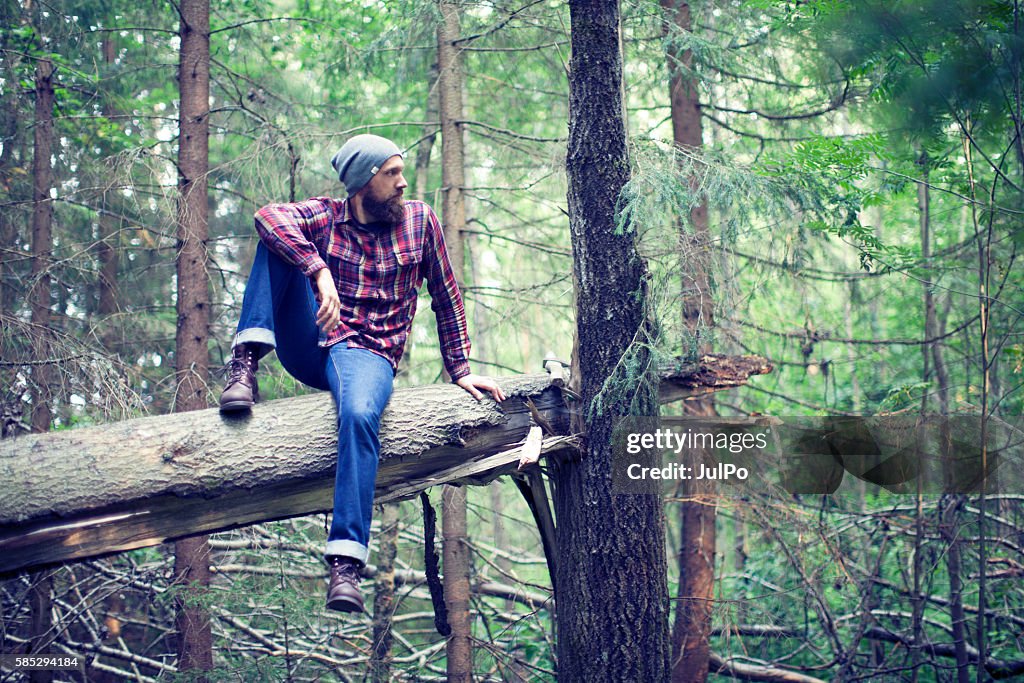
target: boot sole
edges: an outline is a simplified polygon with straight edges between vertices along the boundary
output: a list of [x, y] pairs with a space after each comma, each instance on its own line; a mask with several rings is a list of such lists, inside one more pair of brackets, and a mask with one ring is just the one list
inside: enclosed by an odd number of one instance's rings
[[219, 405], [220, 412], [237, 412], [251, 409], [255, 402], [249, 401], [234, 401]]
[[350, 613], [364, 613], [365, 609], [363, 605], [351, 599], [345, 598], [334, 598], [336, 599], [326, 602], [326, 608], [336, 611]]

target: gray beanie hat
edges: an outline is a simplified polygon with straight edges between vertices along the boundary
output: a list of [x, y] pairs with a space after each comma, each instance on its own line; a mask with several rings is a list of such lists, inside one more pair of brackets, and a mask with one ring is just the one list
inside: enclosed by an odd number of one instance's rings
[[361, 134], [350, 138], [334, 156], [331, 161], [332, 166], [338, 173], [340, 181], [345, 185], [347, 193], [351, 196], [367, 185], [383, 164], [394, 155], [403, 156], [396, 144], [385, 138], [370, 134]]

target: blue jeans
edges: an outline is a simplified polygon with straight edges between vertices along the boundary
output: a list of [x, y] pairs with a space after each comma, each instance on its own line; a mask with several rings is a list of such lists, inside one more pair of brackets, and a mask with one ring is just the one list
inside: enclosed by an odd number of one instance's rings
[[367, 559], [375, 483], [380, 447], [378, 436], [380, 417], [391, 395], [394, 374], [390, 363], [381, 356], [362, 348], [349, 348], [344, 341], [323, 349], [317, 343], [325, 336], [316, 324], [315, 315], [318, 307], [308, 278], [267, 249], [262, 242], [258, 245], [251, 273], [246, 286], [239, 323], [233, 346], [241, 343], [262, 344], [260, 356], [275, 348], [283, 366], [294, 378], [313, 388], [331, 391], [338, 412], [337, 427], [338, 436], [333, 518], [324, 555], [349, 556], [365, 563]]

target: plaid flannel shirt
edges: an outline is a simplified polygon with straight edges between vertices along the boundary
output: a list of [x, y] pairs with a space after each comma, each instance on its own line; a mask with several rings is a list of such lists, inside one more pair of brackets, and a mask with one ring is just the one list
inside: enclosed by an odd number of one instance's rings
[[444, 366], [454, 381], [470, 373], [468, 361], [470, 346], [463, 303], [447, 252], [440, 223], [430, 206], [418, 201], [405, 201], [405, 219], [391, 230], [363, 226], [356, 221], [347, 201], [318, 196], [303, 202], [266, 205], [255, 214], [255, 228], [268, 248], [311, 278], [322, 268], [329, 268], [337, 288], [341, 304], [340, 326], [325, 335], [321, 334], [320, 346], [326, 347], [346, 340], [349, 346], [364, 348], [385, 357], [396, 371], [416, 311], [418, 288], [425, 278], [432, 300]]

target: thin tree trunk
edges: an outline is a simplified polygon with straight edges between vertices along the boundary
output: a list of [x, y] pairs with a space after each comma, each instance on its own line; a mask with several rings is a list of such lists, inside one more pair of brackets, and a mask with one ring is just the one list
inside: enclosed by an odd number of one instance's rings
[[[108, 183], [103, 192], [101, 205], [102, 211], [99, 218], [101, 235], [98, 251], [98, 258], [100, 265], [98, 283], [98, 312], [101, 317], [105, 317], [103, 336], [106, 342], [112, 341], [113, 331], [109, 318], [118, 311], [117, 294], [119, 227], [120, 220], [111, 215], [116, 193], [112, 183]], [[103, 34], [101, 50], [103, 61], [108, 73], [115, 63], [116, 45], [113, 36], [109, 31]], [[103, 114], [109, 119], [118, 113], [109, 98], [104, 103]]]
[[[18, 224], [12, 211], [0, 211], [0, 315], [7, 316], [15, 314], [16, 296], [14, 264], [20, 246]], [[0, 152], [0, 189], [9, 202], [15, 200], [11, 168], [19, 138], [18, 113], [18, 96], [8, 88], [0, 101], [0, 127], [0, 133], [5, 141]], [[14, 70], [14, 57], [5, 48], [2, 61], [5, 79], [9, 79]], [[13, 25], [15, 14], [17, 7], [10, 7], [6, 1], [0, 9], [2, 15], [1, 19], [8, 25]], [[0, 351], [4, 342], [0, 337]], [[0, 49], [7, 46], [0, 43]]]
[[961, 495], [955, 494], [947, 498], [941, 512], [942, 516], [940, 523], [941, 535], [947, 544], [946, 561], [950, 587], [950, 623], [955, 652], [957, 683], [966, 683], [970, 681], [967, 639], [966, 617], [963, 602], [962, 557], [961, 542], [959, 538], [961, 508], [964, 501]]
[[[207, 190], [209, 91], [209, 0], [183, 0], [181, 4], [179, 81], [180, 93], [179, 151], [178, 156], [179, 180], [177, 266], [177, 303], [178, 321], [176, 341], [177, 392], [174, 407], [176, 413], [206, 408], [207, 404], [209, 301], [207, 268], [208, 206]], [[203, 605], [210, 578], [208, 536], [196, 536], [175, 543], [175, 580], [184, 587], [177, 602], [177, 618], [179, 670], [204, 672], [213, 668], [212, 637], [209, 613]], [[197, 680], [208, 680], [201, 672]]]
[[672, 637], [672, 680], [681, 683], [706, 681], [708, 673], [710, 650], [711, 619], [714, 591], [716, 498], [712, 486], [706, 482], [683, 481], [680, 508], [681, 538], [678, 558], [679, 572], [678, 597]]
[[418, 148], [415, 164], [415, 197], [420, 201], [427, 201], [427, 190], [431, 158], [437, 132], [435, 122], [439, 117], [439, 65], [435, 61], [431, 66], [429, 79], [430, 87], [428, 92], [425, 116], [424, 137]]
[[[637, 354], [637, 365], [644, 365], [646, 351], [632, 342], [647, 335], [645, 265], [636, 250], [634, 230], [615, 230], [615, 205], [630, 172], [621, 99], [622, 64], [619, 43], [619, 3], [602, 0], [571, 0], [570, 5], [571, 36], [569, 145], [567, 156], [568, 196], [576, 302], [575, 384], [582, 398], [573, 429], [586, 433], [585, 453], [581, 460], [556, 464], [554, 471], [558, 554], [556, 589], [558, 678], [565, 681], [665, 681], [669, 675], [664, 519], [661, 495], [615, 495], [612, 490], [612, 428], [616, 416], [628, 414], [656, 415], [655, 396], [644, 382], [631, 382], [628, 391], [631, 401], [621, 397], [622, 386], [613, 387], [599, 411], [593, 404], [626, 353]], [[623, 385], [628, 381], [620, 376], [611, 382]]]
[[[38, 433], [49, 431], [52, 418], [50, 403], [54, 367], [47, 361], [52, 354], [50, 343], [50, 316], [52, 249], [51, 159], [53, 140], [53, 111], [55, 96], [53, 84], [55, 69], [50, 60], [42, 59], [37, 64], [35, 83], [35, 117], [33, 167], [32, 266], [31, 315], [34, 355], [39, 364], [32, 367], [32, 405], [31, 430]], [[32, 622], [31, 627], [33, 653], [45, 653], [50, 640], [52, 624], [51, 604], [52, 600], [52, 578], [47, 570], [34, 577], [31, 593]], [[47, 683], [53, 680], [53, 671], [32, 671], [29, 678], [34, 683]]]
[[460, 49], [452, 42], [458, 39], [461, 30], [457, 5], [449, 0], [439, 0], [442, 21], [438, 27], [438, 100], [442, 139], [442, 199], [446, 246], [458, 281], [463, 284], [464, 260], [463, 232], [466, 222], [466, 212], [464, 196], [465, 181], [463, 127], [459, 122], [463, 115], [462, 90], [465, 82]]
[[[465, 226], [466, 214], [463, 189], [465, 185], [463, 133], [460, 121], [462, 117], [462, 90], [464, 79], [460, 52], [454, 42], [460, 36], [460, 23], [457, 5], [449, 0], [439, 0], [441, 19], [437, 30], [438, 52], [438, 90], [442, 140], [443, 214], [445, 241], [456, 278], [460, 285], [464, 283], [464, 248], [462, 232]], [[470, 599], [471, 558], [467, 535], [466, 488], [445, 486], [442, 493], [442, 521], [444, 588], [445, 600], [451, 632], [446, 647], [447, 676], [449, 681], [466, 682], [473, 680]]]
[[[979, 512], [977, 538], [979, 570], [978, 591], [978, 605], [979, 611], [976, 624], [979, 665], [976, 671], [976, 681], [982, 683], [985, 679], [984, 665], [988, 658], [987, 647], [988, 622], [985, 615], [987, 598], [987, 550], [986, 531], [988, 472], [988, 456], [987, 435], [989, 416], [989, 399], [992, 387], [991, 379], [992, 357], [989, 346], [991, 325], [990, 289], [993, 259], [992, 254], [992, 215], [987, 218], [987, 228], [982, 235], [977, 208], [977, 196], [971, 147], [965, 137], [963, 145], [970, 184], [970, 203], [971, 217], [978, 248], [979, 310], [980, 336], [979, 340], [980, 362], [982, 370], [980, 447], [981, 455], [981, 483], [977, 504]], [[994, 196], [989, 196], [989, 201], [994, 202]], [[968, 129], [973, 125], [969, 119]]]
[[[680, 508], [681, 537], [678, 557], [679, 573], [678, 597], [672, 637], [673, 681], [692, 683], [705, 681], [708, 674], [716, 540], [716, 504], [714, 483], [701, 481], [683, 481]], [[682, 290], [682, 317], [690, 343], [684, 345], [684, 354], [702, 355], [711, 351], [707, 333], [713, 324], [713, 308], [707, 270], [709, 242], [709, 222], [707, 202], [697, 200], [689, 211], [690, 232], [680, 226]], [[698, 150], [703, 147], [703, 131], [697, 79], [692, 75], [693, 55], [691, 50], [677, 50], [670, 42], [667, 56], [670, 79], [670, 101], [674, 144], [687, 149]], [[692, 31], [691, 7], [685, 0], [661, 0], [666, 16], [666, 35], [685, 34]], [[695, 416], [714, 416], [716, 412], [712, 399], [708, 398], [689, 402], [685, 406], [686, 413]], [[691, 191], [698, 192], [698, 179], [690, 178]]]
[[[498, 479], [492, 482], [488, 487], [490, 506], [492, 536], [491, 541], [496, 548], [506, 548], [506, 532], [504, 522], [504, 489], [502, 480]], [[474, 305], [472, 311], [475, 332], [473, 342], [474, 356], [479, 359], [489, 358], [486, 315], [486, 308], [482, 305]], [[480, 244], [480, 236], [467, 236], [465, 243], [471, 282], [479, 283], [477, 268], [478, 260], [475, 247]], [[500, 571], [508, 573], [511, 569], [511, 562], [506, 556], [495, 557], [495, 563]], [[508, 599], [505, 608], [509, 611], [513, 610], [514, 602]]]
[[[698, 353], [707, 353], [707, 333], [713, 326], [713, 304], [707, 270], [710, 246], [708, 208], [706, 201], [697, 201], [690, 209], [691, 234], [681, 234], [680, 239], [684, 252], [682, 316], [692, 337], [691, 348]], [[674, 144], [689, 150], [700, 150], [703, 146], [703, 130], [697, 80], [690, 72], [693, 66], [692, 50], [679, 51], [670, 46], [667, 57], [670, 76], [670, 102]], [[673, 33], [689, 33], [692, 29], [691, 6], [684, 0], [662, 0], [663, 9], [674, 27], [665, 31]], [[699, 191], [697, 178], [690, 178], [691, 191]]]
[[[921, 651], [925, 643], [923, 622], [924, 604], [921, 585], [923, 566], [921, 555], [923, 548], [923, 496], [919, 490], [916, 497], [914, 549], [914, 559], [912, 567], [913, 586], [911, 624], [912, 633], [911, 660], [911, 682], [918, 683]], [[923, 182], [918, 184], [918, 203], [922, 261], [927, 269], [932, 270], [929, 260], [931, 256], [930, 246], [930, 200], [928, 184], [928, 156], [922, 152], [919, 161], [923, 168]], [[935, 304], [930, 282], [923, 282], [925, 320], [924, 337], [928, 339], [935, 337], [937, 328]], [[923, 344], [922, 351], [923, 381], [928, 383], [931, 375], [931, 364], [933, 351], [936, 361], [941, 361], [939, 344]], [[937, 362], [935, 368], [940, 411], [944, 414], [946, 403], [944, 378], [940, 378], [940, 370], [944, 373], [941, 362]], [[927, 389], [922, 399], [922, 412], [926, 412], [931, 392]]]
[[[26, 198], [17, 179], [18, 161], [23, 161], [27, 156], [24, 152], [24, 126], [19, 124], [20, 94], [14, 89], [6, 88], [0, 99], [0, 134], [4, 142], [0, 151], [0, 201], [13, 205]], [[18, 275], [18, 263], [23, 243], [21, 217], [13, 210], [0, 210], [0, 319], [16, 316], [25, 292], [20, 288], [27, 279]], [[16, 378], [20, 368], [12, 367], [0, 367], [0, 387], [6, 388], [0, 395], [0, 412], [4, 416], [0, 425], [0, 438], [15, 434], [23, 428], [21, 398], [10, 391], [17, 386]], [[0, 67], [6, 82], [17, 82], [17, 70], [21, 59], [15, 51], [8, 49], [12, 31], [4, 31], [0, 37]], [[0, 0], [0, 19], [7, 27], [27, 22], [18, 3], [11, 0]], [[0, 358], [14, 359], [14, 349], [20, 341], [8, 333], [6, 323], [0, 327]]]
[[31, 424], [33, 432], [43, 432], [49, 429], [52, 417], [50, 403], [52, 368], [46, 361], [51, 354], [49, 339], [51, 287], [52, 245], [51, 159], [53, 138], [54, 68], [50, 61], [43, 59], [37, 63], [33, 171], [32, 262], [31, 321], [33, 326], [35, 357], [40, 363], [33, 367], [32, 417]]
[[370, 668], [371, 680], [375, 683], [388, 683], [391, 679], [391, 670], [392, 620], [395, 609], [395, 559], [397, 552], [399, 525], [399, 503], [386, 503], [383, 507], [381, 518], [381, 530], [378, 537], [377, 572], [375, 579], [374, 611], [372, 622], [372, 647], [370, 653]]
[[[504, 507], [503, 488], [501, 480], [494, 480], [488, 487], [490, 502], [490, 512], [492, 520], [492, 536], [490, 540], [495, 547], [503, 549], [508, 547], [504, 521]], [[511, 570], [511, 562], [505, 556], [499, 556], [494, 560], [499, 569], [507, 573]], [[505, 609], [510, 612], [514, 609], [514, 602], [510, 599], [505, 601]]]
[[[934, 274], [934, 269], [930, 262], [931, 254], [930, 197], [928, 183], [929, 175], [927, 165], [930, 161], [923, 154], [920, 161], [924, 165], [923, 182], [918, 184], [918, 202], [922, 260], [931, 275], [928, 281], [923, 284], [924, 296], [925, 322], [924, 334], [926, 339], [931, 339], [940, 335], [940, 326], [937, 319], [935, 298], [932, 290]], [[938, 341], [924, 345], [922, 349], [925, 372], [925, 381], [929, 381], [934, 373], [936, 395], [938, 400], [939, 412], [944, 415], [948, 413], [948, 375], [942, 354], [942, 345]], [[928, 394], [926, 394], [922, 408], [926, 412]]]
[[[29, 595], [31, 614], [31, 642], [29, 652], [33, 654], [53, 654], [51, 647], [53, 640], [52, 596], [53, 582], [51, 570], [44, 570], [32, 576], [32, 584]], [[50, 683], [54, 678], [53, 671], [35, 670], [30, 672], [29, 679], [31, 683]]]

